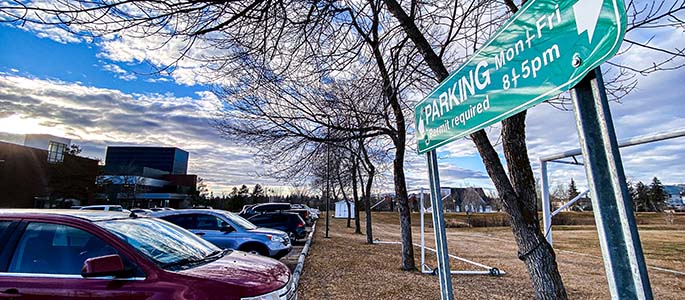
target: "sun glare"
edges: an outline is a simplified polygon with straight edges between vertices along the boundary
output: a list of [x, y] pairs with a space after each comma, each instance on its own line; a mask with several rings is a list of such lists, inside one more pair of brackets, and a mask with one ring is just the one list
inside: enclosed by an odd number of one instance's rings
[[59, 136], [63, 136], [64, 132], [58, 128], [54, 127], [45, 126], [40, 124], [41, 120], [33, 118], [25, 118], [18, 115], [14, 115], [4, 118], [0, 118], [0, 131], [5, 132], [16, 134], [50, 134]]

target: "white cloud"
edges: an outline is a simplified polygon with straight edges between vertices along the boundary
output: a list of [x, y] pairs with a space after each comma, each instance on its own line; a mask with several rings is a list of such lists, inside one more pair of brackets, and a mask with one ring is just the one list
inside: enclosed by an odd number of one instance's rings
[[[611, 102], [611, 111], [618, 140], [639, 136], [672, 131], [685, 128], [685, 115], [678, 86], [685, 77], [685, 70], [655, 73], [642, 79], [639, 84], [639, 89], [625, 98], [621, 103]], [[685, 138], [680, 138], [620, 149], [626, 176], [635, 181], [648, 181], [656, 175], [665, 183], [685, 183]], [[579, 144], [573, 112], [558, 111], [545, 103], [530, 110], [527, 122], [529, 152], [536, 172], [539, 172], [538, 157], [578, 148]], [[558, 164], [552, 164], [548, 166], [551, 182], [567, 184], [572, 176], [580, 185], [585, 186], [585, 171], [583, 167]], [[577, 157], [581, 163], [583, 157]]]
[[[178, 147], [190, 152], [189, 172], [194, 173], [206, 179], [211, 190], [216, 192], [227, 191], [233, 186], [243, 184], [252, 185], [259, 183], [271, 186], [281, 186], [280, 182], [258, 177], [257, 173], [263, 173], [264, 168], [254, 161], [248, 149], [220, 137], [208, 118], [214, 113], [219, 100], [209, 91], [198, 92], [196, 97], [176, 97], [172, 95], [150, 94], [127, 94], [116, 90], [99, 88], [58, 81], [36, 79], [0, 74], [0, 124], [5, 124], [0, 130], [15, 133], [40, 133], [47, 128], [51, 128], [50, 133], [67, 137], [84, 147], [83, 155], [104, 159], [106, 145], [149, 145]], [[39, 132], [19, 131], [17, 120], [22, 120], [24, 129], [31, 127]], [[16, 120], [6, 124], [4, 120]]]
[[180, 37], [171, 38], [162, 36], [134, 37], [126, 36], [109, 36], [98, 43], [101, 51], [98, 56], [102, 58], [117, 62], [136, 63], [147, 62], [158, 68], [165, 68], [171, 66], [168, 70], [170, 77], [178, 84], [189, 86], [205, 84], [215, 83], [214, 78], [209, 74], [216, 74], [215, 72], [207, 68], [205, 64], [193, 58], [201, 57], [205, 53], [209, 53], [208, 46], [204, 44], [201, 40], [196, 41], [192, 49], [185, 53], [186, 57], [182, 59], [178, 59], [184, 51], [187, 41]]
[[104, 70], [107, 71], [117, 74], [117, 77], [123, 80], [128, 81], [136, 80], [137, 76], [136, 75], [125, 70], [119, 66], [115, 64], [104, 64], [103, 67]]
[[161, 77], [157, 78], [148, 78], [144, 80], [147, 82], [153, 83], [162, 82], [169, 82], [170, 80], [169, 78], [165, 77]]

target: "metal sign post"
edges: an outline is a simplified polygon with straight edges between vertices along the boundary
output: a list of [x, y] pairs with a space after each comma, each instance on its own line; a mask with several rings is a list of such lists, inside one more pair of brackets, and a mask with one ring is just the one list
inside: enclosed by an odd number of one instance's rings
[[571, 92], [579, 137], [589, 186], [592, 196], [593, 209], [611, 295], [613, 299], [653, 299], [652, 293], [632, 207], [632, 202], [627, 186], [601, 72], [598, 66], [584, 78]]
[[[424, 198], [424, 189], [423, 186], [420, 190], [420, 216], [420, 241], [421, 245], [425, 245], [425, 225], [424, 215], [425, 211]], [[423, 273], [425, 266], [425, 247], [420, 247], [420, 251], [421, 263], [420, 269]]]
[[436, 246], [436, 253], [438, 265], [438, 273], [442, 300], [450, 300], [454, 299], [452, 289], [447, 243], [444, 220], [443, 205], [440, 193], [440, 187], [437, 158], [437, 154], [435, 150], [431, 150], [427, 154], [428, 169], [431, 195], [430, 195], [432, 210], [432, 215]]
[[[591, 186], [596, 218], [612, 297], [616, 299], [651, 299], [651, 291], [628, 196], [601, 76], [596, 68], [615, 54], [619, 49], [625, 35], [627, 19], [623, 0], [530, 0], [461, 66], [415, 106], [416, 137], [418, 153], [427, 155], [442, 300], [452, 299], [452, 295], [444, 223], [435, 149], [452, 141], [468, 135], [536, 105], [574, 86], [574, 102], [579, 133], [585, 158], [587, 171]], [[545, 215], [546, 226], [550, 225], [550, 216]]]

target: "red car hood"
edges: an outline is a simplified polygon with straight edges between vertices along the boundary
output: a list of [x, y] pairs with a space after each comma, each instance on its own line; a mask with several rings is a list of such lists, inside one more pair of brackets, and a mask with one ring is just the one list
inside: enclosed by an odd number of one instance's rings
[[211, 263], [186, 270], [178, 271], [177, 273], [192, 277], [209, 279], [242, 288], [247, 293], [243, 296], [250, 296], [259, 295], [274, 291], [281, 288], [287, 284], [290, 279], [291, 274], [288, 268], [282, 263], [276, 260], [266, 257], [238, 251], [233, 251], [222, 258]]

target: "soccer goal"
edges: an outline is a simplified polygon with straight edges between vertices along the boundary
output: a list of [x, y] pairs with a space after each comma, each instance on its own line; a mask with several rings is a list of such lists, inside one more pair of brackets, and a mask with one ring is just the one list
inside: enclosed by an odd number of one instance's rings
[[[430, 208], [426, 210], [424, 203], [424, 194], [425, 189], [412, 190], [420, 192], [419, 200], [420, 204], [419, 208], [420, 212], [420, 244], [417, 246], [420, 248], [421, 258], [421, 272], [424, 274], [430, 274], [437, 275], [437, 268], [431, 268], [426, 262], [426, 251], [436, 252], [436, 250], [426, 246], [425, 239], [425, 212], [431, 212]], [[450, 270], [450, 273], [456, 275], [484, 275], [501, 276], [506, 274], [503, 270], [483, 264], [461, 257], [451, 254], [447, 254], [451, 258], [471, 265], [483, 270]], [[444, 201], [449, 195], [441, 198], [441, 201]]]

